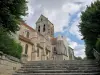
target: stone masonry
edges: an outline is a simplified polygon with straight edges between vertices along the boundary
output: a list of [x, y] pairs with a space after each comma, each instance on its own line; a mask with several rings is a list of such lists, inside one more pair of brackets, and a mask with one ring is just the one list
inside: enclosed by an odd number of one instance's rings
[[[54, 35], [54, 25], [44, 16], [42, 14], [36, 22], [36, 30], [31, 27], [24, 22], [21, 22], [20, 26], [20, 30], [17, 33], [18, 40], [20, 44], [21, 44], [23, 48], [22, 57], [22, 61], [33, 61], [48, 60], [58, 60], [57, 56], [58, 57], [62, 59], [59, 60], [72, 60], [74, 59], [74, 55], [72, 47], [70, 50], [68, 44], [66, 44], [63, 42], [66, 41], [68, 43], [67, 40], [63, 40], [62, 39], [62, 43], [58, 46], [56, 45], [60, 42], [58, 42], [59, 37], [55, 38]], [[69, 58], [69, 52], [71, 57], [72, 56], [73, 57]], [[61, 49], [57, 48], [59, 47], [63, 49]], [[55, 44], [52, 42], [56, 42]], [[66, 52], [66, 54], [63, 53]], [[60, 54], [58, 53], [61, 52]], [[56, 55], [55, 53], [56, 51]], [[57, 40], [54, 40], [55, 39]]]

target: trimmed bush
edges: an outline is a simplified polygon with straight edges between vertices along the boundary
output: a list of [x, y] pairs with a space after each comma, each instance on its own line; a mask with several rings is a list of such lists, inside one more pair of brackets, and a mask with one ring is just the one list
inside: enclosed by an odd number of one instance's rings
[[96, 48], [99, 53], [100, 53], [100, 39], [99, 37], [96, 43]]
[[0, 51], [1, 51], [6, 54], [13, 56], [20, 59], [21, 58], [22, 48], [20, 44], [18, 43], [13, 39], [12, 39], [6, 31], [7, 30], [4, 30], [1, 26], [0, 28]]

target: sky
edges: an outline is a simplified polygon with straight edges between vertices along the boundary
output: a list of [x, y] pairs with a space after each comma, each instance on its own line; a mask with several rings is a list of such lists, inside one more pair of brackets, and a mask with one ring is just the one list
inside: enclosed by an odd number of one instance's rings
[[83, 58], [85, 57], [85, 45], [83, 40], [81, 40], [82, 38], [82, 36], [80, 32], [79, 33], [79, 29], [78, 26], [81, 21], [80, 16], [81, 16], [81, 12], [84, 11], [85, 11], [86, 7], [90, 5], [92, 1], [93, 2], [96, 0], [26, 0], [28, 1], [27, 6], [28, 4], [28, 12], [27, 10], [28, 15], [25, 17], [24, 18], [24, 19], [28, 25], [29, 25], [34, 28], [35, 28], [36, 24], [35, 24], [38, 19], [40, 16], [42, 14], [50, 20], [54, 25], [54, 29], [55, 33], [54, 36], [57, 37], [58, 35], [62, 35], [62, 36], [66, 37], [66, 39], [71, 47], [74, 49], [74, 54], [75, 56], [79, 56]]

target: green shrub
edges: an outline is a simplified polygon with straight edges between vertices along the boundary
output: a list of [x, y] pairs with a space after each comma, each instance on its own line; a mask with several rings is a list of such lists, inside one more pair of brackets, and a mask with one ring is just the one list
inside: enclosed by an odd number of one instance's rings
[[14, 40], [15, 39], [12, 39], [6, 31], [7, 30], [4, 30], [1, 26], [0, 28], [0, 51], [1, 51], [6, 54], [13, 56], [20, 59], [22, 51], [22, 49], [21, 45]]
[[99, 34], [100, 36], [100, 0], [97, 0], [94, 2], [90, 4], [92, 5], [88, 6], [87, 6], [86, 10], [82, 12], [81, 19], [81, 21], [79, 25], [79, 29], [83, 37], [83, 39], [85, 43], [85, 52], [88, 60], [89, 59], [95, 59], [95, 57], [93, 53], [93, 50], [95, 47], [98, 36]]
[[82, 60], [82, 58], [78, 56], [77, 58], [75, 55], [75, 59], [78, 60]]
[[7, 32], [11, 32], [14, 33], [19, 30], [19, 26], [17, 26], [21, 23], [19, 22], [22, 21], [22, 17], [24, 17], [27, 13], [26, 12], [28, 8], [27, 5], [27, 0], [0, 0], [0, 26], [1, 26], [5, 29], [6, 29]]
[[99, 38], [96, 43], [96, 48], [99, 53], [100, 53], [100, 38]]

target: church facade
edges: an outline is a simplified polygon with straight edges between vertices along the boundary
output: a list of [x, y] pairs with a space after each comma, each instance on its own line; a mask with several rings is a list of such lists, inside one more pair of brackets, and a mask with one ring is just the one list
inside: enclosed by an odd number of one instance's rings
[[74, 53], [73, 49], [68, 46], [68, 44], [67, 40], [66, 40], [62, 37], [60, 36], [56, 38], [54, 36], [54, 26], [45, 16], [41, 15], [39, 19], [37, 20], [36, 25], [36, 29], [34, 29], [25, 23], [23, 22], [21, 22], [20, 29], [17, 33], [19, 43], [20, 43], [23, 49], [22, 53], [23, 61], [25, 56], [25, 58], [28, 62], [29, 61], [34, 61], [49, 60], [74, 60]]

